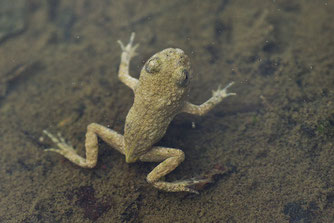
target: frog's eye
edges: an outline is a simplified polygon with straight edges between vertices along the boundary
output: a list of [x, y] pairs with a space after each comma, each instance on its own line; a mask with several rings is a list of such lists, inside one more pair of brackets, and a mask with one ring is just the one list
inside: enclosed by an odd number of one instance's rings
[[185, 69], [184, 68], [181, 72], [180, 79], [179, 79], [177, 84], [181, 87], [184, 87], [188, 85], [189, 83], [190, 76], [189, 75], [189, 71]]
[[155, 73], [159, 71], [161, 67], [161, 62], [159, 58], [157, 57], [151, 59], [146, 63], [145, 68], [146, 72], [151, 73], [151, 74]]

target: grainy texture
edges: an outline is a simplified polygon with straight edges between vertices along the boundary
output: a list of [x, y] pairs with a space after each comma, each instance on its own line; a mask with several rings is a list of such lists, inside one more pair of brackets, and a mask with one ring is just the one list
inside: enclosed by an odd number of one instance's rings
[[[334, 6], [332, 1], [287, 0], [267, 1], [261, 0], [207, 1], [141, 1], [29, 0], [26, 9], [27, 24], [25, 31], [12, 35], [0, 44], [0, 83], [6, 83], [7, 89], [0, 99], [0, 222], [213, 222], [334, 222], [334, 95], [333, 91], [334, 81], [333, 66]], [[236, 82], [232, 89], [239, 95], [227, 99], [203, 118], [180, 113], [171, 123], [165, 135], [157, 145], [180, 148], [186, 153], [186, 160], [165, 178], [167, 182], [195, 176], [217, 165], [226, 166], [232, 170], [199, 195], [159, 192], [146, 182], [145, 177], [157, 164], [140, 162], [128, 165], [121, 154], [103, 142], [99, 143], [98, 163], [95, 169], [79, 168], [61, 157], [42, 151], [50, 145], [40, 144], [41, 131], [46, 128], [53, 132], [61, 131], [83, 157], [86, 126], [94, 121], [122, 133], [126, 116], [133, 103], [133, 93], [117, 77], [120, 48], [116, 43], [118, 39], [127, 40], [131, 32], [137, 32], [136, 41], [141, 44], [138, 56], [131, 61], [131, 73], [135, 79], [139, 77], [139, 70], [152, 54], [166, 48], [182, 48], [190, 58], [194, 72], [189, 101], [199, 104], [211, 96], [210, 90], [223, 83]], [[30, 67], [30, 64], [40, 64], [16, 75], [17, 67]]]
[[60, 135], [56, 136], [46, 130], [42, 131], [53, 141], [57, 148], [49, 148], [45, 151], [49, 151], [58, 153], [77, 165], [87, 168], [92, 168], [96, 166], [98, 153], [98, 136], [107, 143], [125, 155], [126, 163], [132, 163], [137, 161], [154, 162], [161, 162], [158, 166], [151, 171], [147, 177], [147, 181], [158, 189], [170, 192], [188, 192], [199, 193], [193, 188], [211, 180], [196, 178], [169, 183], [161, 179], [176, 168], [185, 158], [184, 153], [178, 149], [152, 146], [156, 143], [164, 136], [168, 126], [174, 117], [181, 112], [187, 112], [193, 114], [201, 115], [205, 114], [221, 102], [225, 98], [236, 93], [227, 93], [227, 89], [232, 85], [232, 83], [223, 89], [214, 90], [213, 96], [204, 103], [200, 105], [194, 105], [186, 101], [188, 97], [191, 75], [189, 57], [180, 49], [169, 48], [155, 54], [147, 61], [141, 71], [139, 80], [132, 77], [129, 73], [130, 60], [135, 56], [138, 45], [133, 45], [135, 33], [132, 33], [129, 43], [125, 46], [120, 40], [118, 42], [122, 48], [121, 60], [118, 75], [121, 81], [133, 90], [135, 97], [134, 102], [125, 120], [124, 137], [113, 130], [98, 124], [92, 123], [88, 125], [86, 135], [85, 142], [86, 158], [80, 156], [68, 142]]

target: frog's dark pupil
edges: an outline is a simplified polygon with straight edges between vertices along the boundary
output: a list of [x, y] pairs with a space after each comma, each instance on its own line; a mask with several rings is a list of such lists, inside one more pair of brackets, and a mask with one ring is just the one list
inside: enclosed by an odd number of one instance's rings
[[189, 80], [188, 79], [189, 72], [187, 70], [183, 70], [183, 72], [185, 75], [185, 81]]
[[189, 72], [188, 71], [184, 69], [185, 70], [182, 70], [183, 75], [184, 73], [184, 78], [181, 80], [180, 81], [178, 84], [179, 84], [179, 86], [183, 87], [187, 85], [188, 83], [189, 76]]

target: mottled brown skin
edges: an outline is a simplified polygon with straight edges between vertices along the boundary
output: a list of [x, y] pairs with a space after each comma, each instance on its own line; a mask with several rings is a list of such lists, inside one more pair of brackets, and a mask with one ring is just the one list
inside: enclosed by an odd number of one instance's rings
[[[153, 144], [160, 140], [164, 135], [168, 126], [176, 114], [180, 112], [185, 103], [189, 91], [190, 71], [190, 64], [188, 56], [184, 54], [183, 50], [170, 48], [162, 51], [151, 57], [143, 68], [141, 72], [138, 84], [134, 91], [135, 96], [134, 103], [129, 112], [126, 118], [126, 122], [124, 132], [126, 162], [134, 162], [147, 151], [151, 149]], [[150, 61], [153, 61], [158, 64], [152, 64], [159, 69], [149, 73], [146, 68], [150, 65]]]
[[88, 168], [92, 168], [97, 164], [98, 144], [97, 136], [99, 137], [121, 153], [125, 155], [127, 163], [135, 162], [139, 160], [145, 162], [161, 162], [147, 175], [147, 181], [157, 188], [161, 190], [172, 192], [184, 191], [188, 192], [199, 193], [194, 189], [197, 185], [201, 185], [206, 179], [194, 179], [172, 182], [166, 182], [161, 179], [172, 171], [184, 160], [185, 156], [182, 150], [173, 148], [162, 147], [153, 145], [163, 137], [170, 122], [178, 113], [183, 112], [198, 115], [204, 115], [223, 100], [225, 98], [236, 93], [227, 93], [227, 88], [233, 84], [232, 82], [223, 89], [219, 88], [213, 92], [213, 96], [204, 103], [200, 105], [195, 105], [186, 101], [189, 93], [189, 86], [191, 79], [191, 74], [189, 58], [181, 49], [168, 48], [152, 56], [145, 64], [141, 71], [139, 80], [134, 78], [129, 75], [129, 67], [131, 58], [136, 55], [135, 51], [138, 45], [133, 46], [134, 33], [132, 33], [129, 44], [124, 46], [120, 40], [119, 43], [122, 49], [121, 62], [119, 70], [119, 78], [122, 82], [133, 90], [135, 96], [133, 105], [130, 110], [126, 118], [124, 136], [110, 129], [98, 124], [94, 123], [87, 126], [87, 130], [85, 143], [86, 151], [86, 158], [79, 156], [71, 145], [67, 144], [63, 138], [59, 135], [56, 137], [44, 129], [44, 133], [50, 137], [53, 142], [57, 144], [58, 149], [51, 148], [47, 150], [59, 153], [74, 163], [82, 167]]

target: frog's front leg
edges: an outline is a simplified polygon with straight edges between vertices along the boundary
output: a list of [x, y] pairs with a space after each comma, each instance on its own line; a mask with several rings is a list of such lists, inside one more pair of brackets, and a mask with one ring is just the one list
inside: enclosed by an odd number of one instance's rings
[[196, 185], [201, 183], [203, 180], [193, 178], [193, 179], [170, 182], [167, 182], [160, 179], [175, 169], [185, 158], [184, 152], [179, 149], [169, 148], [157, 146], [158, 147], [153, 147], [150, 151], [140, 157], [140, 161], [147, 162], [162, 162], [157, 166], [147, 175], [147, 179], [148, 183], [150, 183], [155, 187], [160, 190], [171, 192], [180, 192], [184, 191], [185, 192], [197, 193], [199, 192], [193, 189]]
[[52, 151], [60, 154], [74, 163], [82, 167], [87, 168], [94, 168], [97, 162], [98, 150], [98, 142], [97, 135], [104, 141], [111, 146], [116, 149], [124, 155], [123, 136], [112, 130], [96, 123], [92, 123], [87, 126], [86, 138], [85, 142], [86, 154], [86, 158], [79, 156], [72, 146], [66, 143], [64, 139], [58, 134], [58, 137], [53, 135], [46, 130], [42, 131], [57, 145], [58, 149], [52, 148], [45, 150], [48, 151]]
[[129, 43], [125, 46], [123, 44], [119, 39], [118, 42], [120, 45], [122, 50], [120, 67], [119, 68], [119, 75], [118, 73], [119, 78], [122, 82], [133, 90], [134, 90], [138, 82], [138, 79], [134, 78], [129, 75], [129, 70], [130, 62], [131, 58], [135, 56], [137, 52], [135, 52], [139, 45], [140, 44], [137, 44], [133, 46], [133, 42], [135, 37], [135, 33], [132, 33], [130, 39]]
[[234, 82], [230, 82], [225, 88], [221, 89], [220, 87], [215, 91], [213, 91], [213, 96], [201, 105], [195, 105], [189, 102], [186, 102], [184, 107], [182, 108], [181, 112], [184, 112], [196, 115], [200, 115], [200, 116], [204, 115], [211, 110], [225, 98], [229, 96], [236, 95], [236, 93], [227, 93], [227, 89], [234, 84]]

